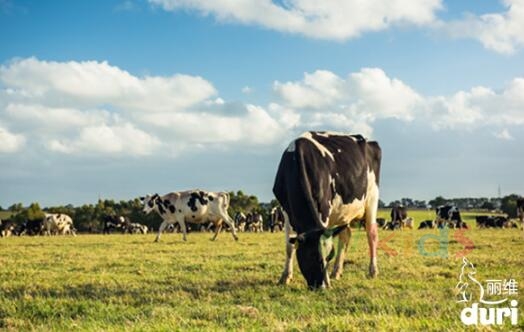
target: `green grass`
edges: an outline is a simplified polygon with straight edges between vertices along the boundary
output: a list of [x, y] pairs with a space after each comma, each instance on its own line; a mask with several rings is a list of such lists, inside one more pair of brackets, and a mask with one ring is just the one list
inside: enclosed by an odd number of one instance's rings
[[[393, 235], [387, 244], [397, 252], [397, 256], [389, 256], [383, 251], [379, 252], [379, 277], [373, 280], [366, 278], [368, 258], [364, 231], [354, 230], [352, 246], [346, 258], [345, 271], [341, 279], [333, 282], [332, 288], [326, 291], [309, 292], [295, 262], [295, 278], [288, 287], [276, 285], [284, 260], [283, 233], [241, 234], [239, 242], [234, 242], [229, 234], [222, 233], [216, 242], [209, 241], [211, 233], [191, 233], [184, 244], [180, 234], [164, 234], [160, 243], [153, 243], [154, 235], [83, 235], [76, 237], [13, 237], [0, 239], [0, 330], [72, 331], [112, 331], [235, 330], [300, 331], [304, 330], [405, 331], [415, 330], [448, 331], [464, 330], [459, 315], [463, 305], [456, 303], [453, 291], [458, 279], [462, 259], [455, 255], [464, 248], [453, 236], [453, 229], [448, 235], [447, 257], [427, 257], [420, 254], [416, 245], [421, 236], [429, 234], [438, 235], [438, 230], [380, 231], [381, 239]], [[478, 280], [514, 278], [524, 286], [523, 259], [524, 242], [521, 230], [473, 230], [466, 231], [465, 236], [473, 241], [475, 247], [467, 257], [476, 265]], [[524, 300], [520, 294], [520, 326], [504, 325], [505, 329], [524, 329], [522, 314]], [[436, 252], [440, 243], [431, 239], [424, 244], [427, 252]]]

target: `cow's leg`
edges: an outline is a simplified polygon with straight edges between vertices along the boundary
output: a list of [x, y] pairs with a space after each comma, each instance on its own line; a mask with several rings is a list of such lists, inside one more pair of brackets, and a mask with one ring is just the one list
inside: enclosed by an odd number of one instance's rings
[[212, 241], [215, 241], [218, 235], [218, 234], [222, 228], [222, 220], [219, 220], [219, 221], [215, 223], [215, 233], [212, 239]]
[[234, 225], [234, 221], [231, 218], [227, 213], [222, 211], [221, 216], [220, 216], [224, 222], [228, 225], [231, 230], [232, 235], [234, 239], [234, 240], [238, 240], [238, 235], [237, 237], [236, 230]]
[[154, 242], [158, 242], [160, 240], [161, 234], [165, 229], [168, 225], [169, 223], [165, 220], [163, 220], [163, 221], [159, 227], [159, 229], [156, 237]]
[[349, 245], [350, 240], [351, 236], [351, 229], [352, 228], [348, 227], [338, 235], [339, 239], [338, 243], [337, 254], [334, 267], [332, 273], [331, 278], [339, 279], [343, 271], [343, 266], [344, 262], [345, 254]]
[[373, 278], [378, 275], [377, 255], [378, 241], [379, 243], [378, 234], [378, 227], [376, 221], [378, 206], [378, 199], [379, 197], [378, 188], [374, 187], [367, 203], [366, 210], [366, 229], [368, 241], [369, 250], [370, 258], [369, 273], [369, 277]]
[[183, 217], [177, 220], [177, 222], [179, 225], [183, 235], [183, 240], [186, 241], [187, 241], [187, 229], [185, 221]]
[[287, 285], [292, 280], [293, 274], [293, 257], [295, 253], [295, 249], [294, 245], [290, 243], [291, 226], [287, 217], [285, 217], [285, 222], [284, 226], [285, 234], [286, 256], [286, 260], [284, 265], [284, 269], [281, 276], [279, 280], [279, 284], [283, 284]]

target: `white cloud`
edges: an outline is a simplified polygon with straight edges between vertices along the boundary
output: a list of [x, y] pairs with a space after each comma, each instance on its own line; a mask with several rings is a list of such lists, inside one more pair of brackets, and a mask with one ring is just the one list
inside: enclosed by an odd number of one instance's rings
[[494, 133], [494, 136], [499, 139], [504, 140], [511, 140], [515, 139], [513, 137], [507, 129], [503, 129], [502, 131]]
[[420, 25], [428, 25], [435, 21], [435, 14], [442, 6], [442, 0], [421, 0], [417, 1], [403, 0], [369, 0], [365, 1], [353, 0], [337, 1], [293, 0], [285, 1], [281, 4], [268, 0], [240, 0], [236, 1], [222, 0], [211, 1], [201, 0], [149, 0], [149, 2], [168, 11], [174, 11], [186, 9], [197, 11], [204, 15], [211, 15], [224, 22], [236, 22], [248, 25], [256, 25], [283, 32], [300, 34], [309, 37], [322, 39], [343, 40], [359, 36], [362, 32], [384, 30], [393, 25], [403, 24]]
[[284, 141], [305, 130], [334, 130], [372, 135], [375, 122], [386, 118], [407, 121], [418, 120], [437, 130], [469, 130], [479, 128], [487, 128], [501, 139], [511, 139], [505, 127], [524, 125], [524, 78], [516, 78], [503, 89], [476, 87], [447, 96], [424, 96], [398, 78], [390, 77], [380, 68], [365, 68], [342, 77], [330, 71], [322, 70], [307, 73], [298, 81], [275, 81], [272, 87], [277, 100], [269, 101], [266, 107], [245, 102], [229, 102], [218, 96], [212, 84], [202, 78], [182, 75], [141, 78], [103, 62], [46, 62], [31, 58], [13, 62], [0, 68], [0, 111], [2, 152], [14, 152], [26, 147], [39, 151], [43, 148], [56, 153], [84, 155], [116, 155], [141, 156], [158, 154], [178, 155], [187, 148], [197, 147], [201, 150], [210, 147], [248, 148], [272, 145]]
[[10, 98], [52, 105], [59, 103], [63, 106], [96, 108], [101, 105], [110, 105], [128, 110], [145, 111], [175, 111], [185, 109], [208, 99], [215, 95], [216, 91], [212, 84], [200, 77], [179, 74], [168, 77], [150, 76], [140, 78], [105, 62], [90, 61], [78, 62], [73, 61], [63, 62], [41, 61], [35, 58], [30, 58], [13, 61], [9, 64], [0, 67], [0, 82], [9, 89]]
[[246, 94], [250, 94], [254, 91], [253, 88], [252, 88], [248, 86], [245, 86], [241, 89], [242, 93]]
[[25, 137], [20, 134], [15, 134], [4, 128], [0, 126], [0, 153], [13, 153], [18, 151], [22, 148], [25, 143]]
[[500, 13], [491, 13], [480, 15], [467, 14], [463, 19], [449, 22], [441, 22], [441, 27], [452, 36], [458, 38], [471, 38], [480, 41], [484, 47], [500, 53], [511, 54], [524, 45], [524, 0], [502, 0], [503, 4], [507, 7], [507, 11]]
[[150, 155], [154, 153], [161, 144], [157, 138], [151, 136], [145, 132], [136, 128], [131, 124], [128, 123], [123, 125], [113, 126], [102, 125], [98, 126], [90, 126], [83, 128], [76, 138], [63, 140], [53, 139], [49, 141], [47, 146], [51, 151], [66, 153], [81, 153], [138, 155], [139, 156]]

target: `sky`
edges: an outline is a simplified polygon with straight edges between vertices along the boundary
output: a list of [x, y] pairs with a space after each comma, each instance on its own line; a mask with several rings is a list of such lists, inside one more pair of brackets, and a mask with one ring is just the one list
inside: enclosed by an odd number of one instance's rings
[[266, 202], [274, 198], [271, 191], [280, 156], [289, 143], [304, 131], [315, 130], [357, 133], [379, 142], [383, 153], [380, 186], [381, 199], [386, 202], [405, 197], [428, 200], [440, 195], [447, 197], [494, 197], [511, 193], [524, 194], [524, 181], [522, 177], [524, 129], [524, 0], [473, 1], [469, 0], [346, 0], [342, 1], [286, 0], [134, 0], [46, 1], [0, 0], [0, 207], [37, 202], [42, 206], [94, 204], [98, 199], [127, 200], [150, 193], [161, 193], [197, 188], [216, 191], [242, 190]]

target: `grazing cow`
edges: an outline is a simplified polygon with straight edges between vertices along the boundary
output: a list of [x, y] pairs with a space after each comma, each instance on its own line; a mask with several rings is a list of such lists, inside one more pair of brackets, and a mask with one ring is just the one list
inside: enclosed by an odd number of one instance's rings
[[263, 232], [263, 218], [261, 214], [256, 212], [248, 213], [248, 214], [246, 218], [246, 227], [248, 231], [253, 232]]
[[0, 219], [0, 237], [8, 237], [12, 235], [16, 235], [16, 230], [17, 226], [15, 222], [11, 220], [7, 220], [1, 221]]
[[127, 231], [128, 232], [132, 234], [147, 234], [148, 230], [148, 227], [139, 223], [129, 223], [129, 225]]
[[285, 219], [283, 209], [279, 206], [272, 208], [270, 215], [270, 221], [269, 228], [272, 233], [274, 232], [276, 227], [281, 231], [282, 231], [284, 227], [284, 223]]
[[73, 222], [70, 216], [65, 214], [61, 214], [45, 213], [44, 223], [43, 221], [44, 234], [49, 235], [59, 234], [62, 235], [68, 234], [76, 236], [76, 229], [74, 229]]
[[446, 227], [453, 228], [462, 228], [462, 221], [459, 209], [455, 206], [449, 205], [443, 205], [445, 206], [440, 206], [436, 208], [436, 218], [435, 222], [438, 228], [442, 228]]
[[436, 225], [434, 221], [432, 220], [425, 220], [423, 221], [422, 221], [418, 228], [418, 229], [422, 229], [431, 228], [429, 229], [435, 228]]
[[512, 225], [507, 217], [503, 216], [475, 216], [476, 220], [477, 228], [510, 228]]
[[[280, 282], [286, 284], [292, 279], [292, 258], [295, 251], [299, 267], [310, 289], [329, 287], [328, 264], [337, 251], [332, 277], [336, 279], [340, 277], [343, 268], [344, 254], [348, 246], [352, 228], [347, 226], [355, 219], [359, 220], [365, 218], [370, 257], [369, 275], [373, 277], [378, 274], [377, 259], [378, 233], [376, 222], [379, 194], [378, 186], [380, 169], [381, 151], [378, 143], [368, 141], [361, 136], [322, 132], [306, 132], [291, 143], [282, 155], [273, 188], [273, 192], [285, 212], [286, 250], [286, 261]], [[333, 237], [339, 235], [338, 250], [333, 249]], [[298, 235], [292, 238], [290, 234], [292, 228]]]
[[143, 212], [148, 213], [155, 211], [162, 217], [163, 221], [160, 226], [155, 242], [159, 240], [162, 232], [169, 224], [178, 223], [183, 233], [183, 240], [187, 241], [187, 236], [186, 219], [194, 223], [202, 223], [212, 221], [215, 225], [215, 234], [212, 240], [215, 240], [222, 226], [223, 221], [230, 227], [234, 240], [238, 240], [234, 226], [234, 222], [228, 214], [229, 202], [229, 194], [225, 192], [208, 192], [200, 190], [189, 190], [191, 191], [174, 192], [161, 196], [157, 194], [141, 198], [144, 205]]
[[36, 219], [34, 220], [25, 220], [22, 224], [17, 227], [17, 232], [19, 236], [26, 235], [40, 235], [44, 234], [44, 220], [42, 219]]
[[126, 226], [131, 222], [123, 216], [122, 216], [107, 215], [103, 217], [103, 234], [109, 234], [114, 230], [118, 230], [124, 234], [127, 228]]
[[244, 232], [246, 229], [246, 219], [247, 219], [245, 214], [241, 212], [237, 212], [234, 219], [235, 223], [235, 226], [239, 232]]
[[390, 214], [391, 218], [392, 229], [396, 229], [398, 228], [402, 229], [404, 226], [404, 221], [407, 217], [407, 210], [404, 206], [400, 205], [394, 205], [392, 209]]
[[519, 217], [521, 225], [521, 227], [524, 231], [524, 198], [521, 198], [517, 200], [517, 216]]

